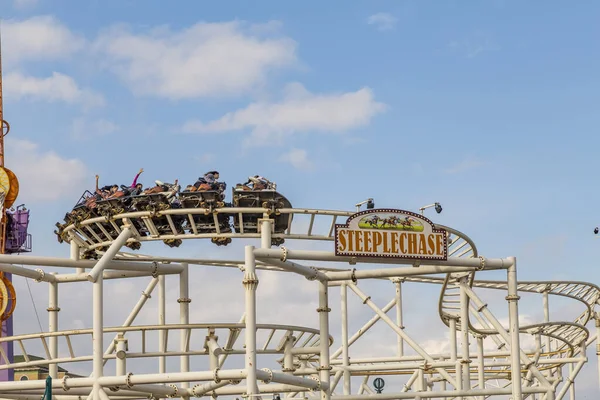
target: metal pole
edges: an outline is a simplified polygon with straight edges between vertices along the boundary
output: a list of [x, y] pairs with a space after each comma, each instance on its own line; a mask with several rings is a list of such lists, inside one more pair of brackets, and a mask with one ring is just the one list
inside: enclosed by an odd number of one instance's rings
[[88, 280], [91, 282], [95, 282], [101, 276], [104, 269], [107, 265], [116, 255], [121, 248], [133, 234], [132, 230], [127, 226], [121, 232], [98, 261], [89, 273], [88, 276]]
[[[70, 245], [70, 257], [72, 260], [79, 261], [80, 257], [80, 249], [78, 245], [75, 240], [71, 240]], [[76, 269], [76, 273], [85, 273], [85, 268], [81, 268], [77, 267]]]
[[259, 282], [255, 272], [255, 267], [254, 246], [249, 245], [245, 247], [245, 267], [243, 283], [245, 290], [245, 334], [246, 356], [245, 364], [247, 377], [246, 378], [246, 395], [251, 398], [258, 394], [257, 378], [256, 351], [256, 291]]
[[[341, 311], [342, 333], [342, 354], [343, 366], [346, 367], [350, 366], [349, 360], [348, 337], [348, 315], [347, 292], [347, 285], [342, 283], [341, 287]], [[343, 394], [347, 395], [351, 394], [351, 372], [346, 368], [343, 373], [344, 381]]]
[[266, 249], [270, 249], [271, 247], [272, 226], [273, 220], [269, 219], [267, 214], [261, 221], [261, 248]]
[[449, 320], [450, 338], [450, 360], [455, 363], [456, 381], [455, 390], [462, 390], [462, 373], [460, 361], [458, 360], [457, 341], [457, 318], [452, 316]]
[[121, 376], [126, 374], [126, 354], [128, 346], [128, 341], [125, 339], [123, 334], [119, 334], [116, 340], [115, 339], [116, 345], [116, 375]]
[[[403, 322], [403, 317], [402, 294], [402, 279], [394, 279], [396, 290], [395, 296], [396, 304], [396, 318], [399, 329], [404, 329]], [[404, 354], [404, 341], [401, 336], [397, 336], [398, 356], [402, 357]]]
[[462, 337], [462, 358], [461, 362], [462, 366], [463, 390], [468, 390], [471, 388], [470, 375], [470, 368], [469, 339], [469, 301], [465, 286], [468, 286], [468, 277], [466, 276], [460, 279], [460, 311], [461, 309], [460, 325]]
[[[485, 370], [484, 359], [484, 337], [481, 335], [477, 335], [478, 370], [478, 381], [479, 389], [485, 389], [485, 385], [484, 374]], [[480, 396], [478, 400], [484, 400], [484, 396]]]
[[321, 384], [326, 387], [321, 389], [321, 400], [330, 400], [330, 392], [329, 388], [330, 382], [330, 372], [331, 368], [330, 364], [329, 341], [329, 313], [331, 310], [328, 306], [328, 287], [327, 282], [318, 282], [319, 288], [319, 307], [317, 311], [319, 314], [320, 336], [320, 356], [319, 361], [320, 365], [319, 370]]
[[93, 285], [93, 373], [94, 377], [93, 394], [93, 400], [101, 400], [99, 391], [102, 390], [97, 380], [103, 376], [103, 292], [103, 277], [100, 273]]
[[[183, 269], [180, 275], [180, 296], [178, 300], [180, 307], [180, 324], [185, 325], [189, 325], [189, 305], [191, 301], [189, 297], [189, 268], [187, 263], [182, 263]], [[191, 330], [180, 330], [180, 350], [185, 353], [188, 349], [187, 344]], [[189, 355], [182, 355], [180, 358], [180, 372], [188, 372], [190, 367], [190, 359]], [[180, 383], [182, 388], [189, 388], [189, 382]]]
[[[542, 293], [543, 297], [544, 321], [545, 322], [549, 322], [550, 320], [549, 307], [549, 294], [547, 290], [546, 290]], [[549, 336], [545, 336], [546, 353], [550, 353], [552, 351], [551, 346], [551, 339]]]
[[512, 261], [507, 270], [507, 274], [508, 294], [506, 298], [509, 308], [509, 328], [511, 343], [511, 365], [512, 395], [514, 400], [522, 400], [521, 364], [520, 359], [520, 353], [519, 320], [518, 301], [520, 298], [518, 295], [518, 286], [516, 266], [516, 257], [507, 258]]
[[[49, 282], [49, 302], [48, 309], [49, 327], [48, 332], [54, 332], [58, 331], [58, 312], [61, 310], [58, 306], [58, 282]], [[52, 360], [58, 357], [58, 336], [49, 336], [49, 345], [50, 359]], [[50, 378], [58, 379], [58, 364], [53, 363], [48, 366]]]
[[[165, 276], [161, 274], [158, 278], [158, 300], [159, 304], [158, 313], [158, 324], [164, 326], [166, 321], [166, 293]], [[167, 349], [166, 341], [166, 331], [162, 329], [158, 331], [159, 351], [166, 353]], [[159, 356], [159, 373], [166, 373], [166, 356]]]

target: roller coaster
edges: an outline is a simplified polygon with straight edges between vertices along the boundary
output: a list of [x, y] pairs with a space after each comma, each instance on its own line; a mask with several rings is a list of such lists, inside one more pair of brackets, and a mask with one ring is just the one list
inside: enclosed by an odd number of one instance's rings
[[[487, 258], [479, 254], [474, 241], [459, 230], [434, 223], [420, 214], [394, 209], [372, 209], [360, 212], [297, 208], [276, 191], [234, 191], [232, 204], [226, 204], [218, 193], [179, 193], [168, 199], [145, 199], [133, 207], [114, 203], [109, 207], [82, 208], [60, 226], [59, 239], [70, 246], [70, 258], [0, 255], [0, 270], [49, 285], [49, 324], [47, 332], [0, 337], [0, 343], [13, 343], [25, 356], [23, 361], [13, 362], [3, 353], [1, 369], [18, 369], [35, 366], [47, 367], [52, 380], [0, 382], [0, 397], [38, 400], [48, 385], [56, 399], [119, 399], [220, 396], [339, 400], [456, 398], [463, 399], [506, 398], [559, 399], [575, 395], [575, 381], [587, 361], [586, 349], [598, 341], [600, 287], [584, 282], [518, 282], [516, 258]], [[260, 282], [267, 275], [285, 276], [285, 281], [313, 288], [316, 307], [301, 302], [295, 305], [298, 315], [305, 311], [319, 320], [316, 326], [308, 320], [294, 325], [257, 322], [257, 317], [268, 315], [277, 305], [259, 308]], [[195, 320], [208, 305], [191, 302], [209, 286], [225, 285], [223, 280], [210, 277], [215, 268], [229, 270], [243, 287], [244, 302], [240, 318], [229, 322]], [[439, 288], [436, 322], [441, 321], [449, 348], [431, 349], [422, 330], [411, 328], [406, 315], [417, 303], [402, 295], [416, 285]], [[231, 259], [151, 255], [128, 251], [149, 242], [180, 243], [191, 239], [243, 245], [243, 257]], [[114, 280], [142, 281], [148, 286], [121, 326], [104, 326], [108, 293], [103, 282]], [[80, 290], [81, 296], [91, 298], [92, 327], [59, 331], [59, 288], [68, 283], [90, 288]], [[366, 229], [363, 246], [389, 253], [376, 255], [340, 255], [339, 230]], [[417, 242], [409, 243], [409, 233], [441, 236], [445, 245], [443, 259], [427, 259]], [[525, 294], [541, 297], [544, 318], [534, 323], [520, 323], [519, 300]], [[571, 310], [581, 309], [570, 317], [550, 320], [550, 297], [572, 300]], [[387, 220], [413, 222], [355, 228], [358, 221], [384, 214], [397, 216]], [[58, 366], [69, 367], [92, 362], [91, 375], [59, 377]], [[135, 324], [136, 318], [154, 303], [158, 312], [155, 324]], [[209, 307], [231, 308], [232, 290], [224, 289]], [[177, 303], [167, 299], [169, 276], [177, 277]], [[485, 276], [505, 270], [506, 281], [484, 280]], [[206, 271], [202, 282], [190, 281], [190, 272]], [[166, 323], [166, 310], [175, 313], [179, 323]], [[370, 312], [370, 316], [356, 315], [354, 303]], [[392, 299], [385, 305], [376, 304], [387, 292]], [[496, 311], [509, 305], [507, 321]], [[283, 300], [293, 294], [282, 287], [278, 294]], [[339, 307], [333, 305], [334, 288], [339, 290]], [[34, 351], [43, 351], [43, 359], [28, 358]], [[376, 331], [383, 324], [393, 336]], [[361, 322], [352, 334], [350, 320]], [[158, 286], [156, 304], [149, 299]], [[358, 250], [358, 234], [350, 235]], [[47, 267], [65, 270], [50, 274]]]

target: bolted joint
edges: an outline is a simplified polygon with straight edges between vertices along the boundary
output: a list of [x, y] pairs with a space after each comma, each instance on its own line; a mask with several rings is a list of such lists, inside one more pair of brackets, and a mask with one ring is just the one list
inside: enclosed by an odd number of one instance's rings
[[60, 307], [48, 307], [47, 310], [49, 312], [59, 312], [61, 310]]
[[332, 370], [332, 367], [330, 366], [324, 367], [326, 366], [320, 366], [315, 369], [318, 371], [324, 371], [324, 370], [328, 371]]
[[472, 360], [468, 359], [461, 359], [460, 363], [464, 365], [464, 364], [468, 364], [467, 365], [472, 363]]
[[320, 391], [321, 389], [321, 383], [320, 379], [314, 376], [311, 376], [310, 379], [312, 379], [317, 382], [317, 386], [313, 389], [308, 389], [312, 392], [313, 391]]
[[505, 297], [505, 300], [510, 301], [516, 301], [520, 300], [520, 296], [516, 295], [509, 295]]
[[172, 393], [166, 396], [169, 398], [179, 397], [178, 396], [178, 388], [177, 386], [173, 384], [169, 384], [168, 386], [169, 386], [173, 389], [173, 393]]
[[152, 272], [151, 274], [153, 278], [157, 278], [158, 277], [158, 273], [159, 265], [156, 261], [153, 261], [152, 264], [153, 268], [154, 267]]
[[331, 312], [331, 308], [327, 307], [321, 307], [316, 309], [316, 311], [319, 313], [324, 312], [328, 313]]
[[192, 300], [189, 298], [178, 298], [177, 301], [179, 303], [191, 303]]
[[266, 379], [262, 380], [263, 383], [268, 384], [272, 381], [273, 377], [273, 372], [269, 369], [265, 368], [261, 370], [265, 372], [266, 372], [268, 376]]
[[132, 388], [134, 386], [131, 382], [131, 377], [133, 376], [133, 372], [132, 374], [131, 372], [126, 375], [126, 385], [128, 388]]
[[41, 269], [36, 269], [35, 271], [39, 273], [39, 277], [35, 279], [35, 282], [42, 282], [45, 276], [45, 272]]
[[65, 375], [62, 380], [62, 388], [65, 392], [71, 389], [68, 387], [67, 382], [68, 377], [69, 376]]
[[312, 281], [316, 280], [316, 279], [318, 275], [318, 269], [312, 266], [308, 268], [310, 268], [313, 272], [313, 275], [309, 276], [306, 277], [307, 280]]
[[216, 367], [213, 373], [213, 378], [214, 382], [218, 384], [219, 382], [220, 384], [221, 380], [218, 375], [220, 368]]

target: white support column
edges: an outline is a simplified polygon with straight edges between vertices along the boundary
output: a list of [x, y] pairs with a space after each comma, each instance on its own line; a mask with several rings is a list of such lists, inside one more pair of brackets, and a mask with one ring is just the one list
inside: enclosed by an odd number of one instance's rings
[[508, 294], [506, 298], [508, 303], [509, 311], [509, 330], [511, 342], [511, 367], [512, 393], [513, 399], [518, 400], [522, 399], [522, 389], [521, 372], [520, 351], [519, 322], [518, 301], [520, 297], [518, 295], [518, 286], [516, 266], [516, 257], [508, 257], [512, 262], [507, 271]]
[[103, 342], [103, 277], [100, 273], [93, 284], [93, 366], [93, 375], [95, 382], [93, 388], [93, 400], [101, 400], [100, 390], [102, 390], [97, 380], [103, 376], [103, 351], [104, 347]]
[[[72, 260], [79, 261], [80, 257], [80, 250], [75, 240], [71, 240], [70, 245], [70, 257]], [[76, 268], [76, 273], [85, 273], [85, 268]]]
[[[484, 374], [485, 370], [484, 357], [484, 337], [481, 335], [477, 335], [477, 345], [478, 367], [478, 383], [479, 389], [485, 389], [485, 385]], [[480, 395], [479, 400], [483, 400], [486, 398]]]
[[[185, 325], [189, 324], [189, 305], [191, 301], [189, 297], [189, 268], [187, 263], [182, 263], [183, 269], [180, 275], [180, 295], [178, 300], [177, 300], [180, 305], [180, 324]], [[188, 351], [187, 344], [191, 331], [183, 329], [180, 332], [180, 350], [183, 352]], [[180, 358], [180, 372], [189, 372], [190, 364], [190, 359], [189, 355], [182, 355]], [[180, 383], [182, 388], [189, 388], [189, 382]]]
[[569, 388], [569, 392], [570, 400], [575, 400], [575, 392], [574, 367], [573, 363], [569, 363], [569, 377], [573, 377]]
[[[402, 293], [402, 284], [403, 280], [398, 278], [393, 280], [395, 284], [396, 290], [395, 296], [396, 304], [396, 321], [400, 329], [404, 329], [403, 322], [403, 316]], [[398, 335], [397, 339], [398, 343], [398, 356], [401, 357], [404, 355], [404, 341], [402, 337]]]
[[[161, 274], [158, 278], [158, 301], [159, 305], [158, 310], [158, 324], [164, 326], [166, 322], [166, 291], [165, 276]], [[158, 332], [159, 351], [163, 351], [166, 352], [166, 331], [161, 329]], [[159, 356], [159, 373], [166, 373], [166, 356]]]
[[268, 218], [270, 217], [266, 214], [260, 222], [261, 224], [261, 248], [266, 249], [271, 249], [272, 238], [273, 220]]
[[[48, 328], [49, 333], [58, 331], [58, 313], [60, 309], [58, 305], [58, 282], [49, 282], [49, 302], [48, 308], [49, 330]], [[50, 358], [54, 359], [58, 357], [58, 336], [49, 336], [49, 346]], [[58, 379], [58, 364], [49, 364], [49, 375], [54, 379]]]
[[455, 362], [456, 380], [455, 390], [462, 390], [462, 373], [460, 361], [458, 360], [457, 347], [457, 318], [451, 317], [449, 321], [450, 339], [450, 360]]
[[318, 282], [319, 288], [319, 308], [316, 310], [319, 314], [320, 336], [320, 348], [319, 367], [321, 384], [325, 386], [325, 388], [321, 389], [321, 400], [330, 400], [330, 372], [331, 368], [330, 364], [329, 339], [329, 313], [331, 310], [328, 306], [328, 286], [327, 282]]
[[466, 276], [460, 279], [460, 311], [461, 313], [460, 322], [462, 341], [462, 347], [461, 345], [462, 353], [461, 361], [462, 371], [462, 390], [471, 390], [470, 373], [470, 366], [469, 337], [469, 301], [465, 286], [468, 286], [468, 277]]
[[[347, 368], [350, 365], [349, 360], [348, 335], [348, 314], [347, 291], [347, 285], [344, 283], [340, 286], [341, 290], [341, 311], [342, 333], [342, 365]], [[344, 380], [343, 393], [345, 395], [351, 394], [351, 372], [346, 368], [343, 373]]]
[[245, 365], [247, 373], [246, 382], [246, 394], [250, 400], [254, 400], [255, 395], [258, 395], [256, 355], [256, 292], [259, 281], [255, 272], [255, 267], [254, 246], [245, 246], [245, 267], [243, 283], [245, 290], [245, 336], [246, 354]]
[[[543, 300], [544, 318], [544, 322], [549, 322], [550, 320], [549, 303], [549, 294], [547, 290], [546, 289], [543, 293]], [[551, 346], [551, 339], [549, 336], [545, 336], [545, 345], [546, 347], [545, 352], [548, 353], [552, 351]]]
[[115, 340], [116, 346], [115, 344], [116, 350], [116, 376], [122, 376], [126, 374], [126, 356], [128, 349], [128, 342], [126, 338], [125, 338], [123, 334], [119, 334]]

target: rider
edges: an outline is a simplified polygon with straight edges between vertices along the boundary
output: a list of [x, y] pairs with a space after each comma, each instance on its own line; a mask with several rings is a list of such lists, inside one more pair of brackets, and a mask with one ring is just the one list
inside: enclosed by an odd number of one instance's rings
[[220, 175], [218, 171], [210, 171], [205, 173], [203, 177], [198, 178], [194, 185], [197, 190], [218, 190], [219, 186], [217, 181]]
[[135, 177], [131, 185], [130, 186], [130, 195], [137, 195], [141, 194], [143, 190], [143, 186], [141, 183], [137, 183], [137, 181], [140, 175], [144, 172], [143, 168], [141, 168]]
[[244, 184], [247, 185], [252, 184], [252, 190], [263, 190], [273, 186], [275, 185], [272, 182], [262, 176], [256, 175], [248, 178], [248, 181]]
[[100, 197], [104, 199], [110, 196], [116, 192], [119, 188], [116, 184], [112, 185], [108, 185], [101, 188], [99, 188], [99, 174], [94, 177], [96, 178], [96, 182], [95, 193], [99, 195]]

